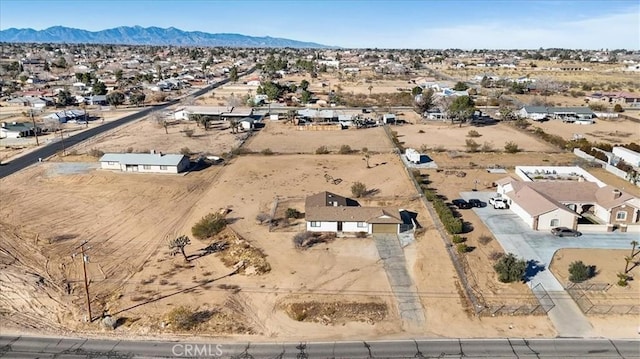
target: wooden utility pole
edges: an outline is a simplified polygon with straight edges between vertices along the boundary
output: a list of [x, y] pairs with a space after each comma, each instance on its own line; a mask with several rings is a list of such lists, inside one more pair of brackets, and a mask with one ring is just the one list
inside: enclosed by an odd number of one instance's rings
[[88, 128], [88, 115], [86, 109], [86, 103], [83, 103], [84, 118], [86, 127]]
[[[88, 317], [89, 322], [92, 322], [93, 318], [92, 319], [91, 304], [89, 290], [89, 286], [86, 267], [86, 263], [88, 262], [89, 258], [85, 252], [85, 245], [88, 243], [85, 240], [80, 246], [75, 249], [80, 248], [80, 253], [82, 257], [83, 268], [84, 282], [86, 296]], [[90, 249], [90, 247], [86, 248], [86, 249]]]
[[65, 153], [65, 148], [63, 134], [63, 130], [64, 129], [60, 128], [61, 139], [62, 149], [62, 154], [64, 157]]
[[33, 126], [33, 131], [35, 136], [36, 142], [36, 146], [39, 146], [39, 142], [38, 138], [37, 129], [35, 122], [35, 120], [33, 114], [33, 109], [30, 109], [29, 111]]

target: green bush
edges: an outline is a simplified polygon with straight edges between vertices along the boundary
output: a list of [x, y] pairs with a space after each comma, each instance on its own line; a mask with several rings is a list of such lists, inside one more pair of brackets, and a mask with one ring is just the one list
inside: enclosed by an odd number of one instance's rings
[[465, 242], [466, 240], [466, 238], [464, 238], [456, 234], [457, 235], [453, 235], [452, 240], [453, 243], [456, 244], [460, 244]]
[[624, 112], [624, 110], [620, 104], [616, 104], [613, 109], [614, 112], [619, 113]]
[[[461, 219], [455, 217], [451, 209], [441, 198], [435, 196], [431, 201], [437, 214], [441, 221], [445, 229], [451, 234], [458, 234], [462, 232], [463, 228], [463, 224]], [[427, 193], [425, 190], [425, 197]]]
[[269, 156], [274, 154], [272, 150], [270, 148], [266, 148], [261, 151], [261, 153], [262, 155]]
[[469, 252], [469, 247], [464, 243], [458, 243], [456, 247], [458, 253], [463, 254]]
[[474, 138], [481, 137], [481, 135], [478, 131], [474, 130], [469, 130], [467, 136], [468, 137]]
[[296, 219], [299, 217], [300, 213], [297, 209], [291, 208], [287, 208], [286, 212], [285, 213], [286, 218], [291, 218]]
[[579, 283], [591, 278], [595, 273], [595, 267], [585, 265], [582, 261], [573, 261], [569, 266], [569, 274], [570, 272], [569, 280], [574, 283]]
[[226, 220], [223, 215], [216, 213], [210, 213], [204, 217], [192, 227], [192, 232], [193, 236], [201, 240], [206, 239], [215, 235], [221, 231], [226, 227]]
[[513, 253], [509, 253], [498, 260], [498, 261], [494, 266], [494, 270], [498, 273], [498, 277], [499, 281], [505, 283], [509, 283], [522, 280], [524, 276], [526, 270], [527, 264], [523, 259], [518, 259]]

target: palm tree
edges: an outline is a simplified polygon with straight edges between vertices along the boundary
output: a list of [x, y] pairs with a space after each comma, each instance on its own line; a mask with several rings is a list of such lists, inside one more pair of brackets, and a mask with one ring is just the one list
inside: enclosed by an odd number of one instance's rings
[[[634, 240], [631, 242], [632, 248], [631, 256], [634, 257], [637, 253], [635, 251], [636, 246], [638, 246], [639, 242], [635, 240]], [[639, 254], [640, 252], [640, 251], [638, 252]]]
[[186, 261], [190, 261], [186, 255], [185, 251], [185, 247], [190, 244], [191, 244], [190, 240], [185, 234], [174, 239], [169, 242], [169, 249], [171, 249], [171, 255], [176, 255], [177, 253], [181, 253]]

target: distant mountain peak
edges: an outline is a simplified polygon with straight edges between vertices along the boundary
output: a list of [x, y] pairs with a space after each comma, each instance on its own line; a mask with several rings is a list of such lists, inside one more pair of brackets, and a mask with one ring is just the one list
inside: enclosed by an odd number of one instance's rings
[[209, 33], [197, 31], [186, 31], [173, 27], [166, 28], [154, 27], [144, 27], [137, 25], [133, 26], [123, 26], [94, 32], [85, 30], [60, 26], [55, 26], [42, 30], [12, 28], [0, 31], [0, 42], [31, 43], [83, 43], [141, 45], [163, 45], [241, 47], [268, 47], [279, 48], [283, 47], [302, 48], [329, 48], [329, 46], [311, 42], [305, 42], [288, 39], [267, 36], [263, 37], [257, 37], [238, 34], [222, 33]]

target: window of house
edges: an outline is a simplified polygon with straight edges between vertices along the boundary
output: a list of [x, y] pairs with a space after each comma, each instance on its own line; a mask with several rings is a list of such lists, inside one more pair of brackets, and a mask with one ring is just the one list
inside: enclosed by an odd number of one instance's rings
[[143, 169], [148, 170], [152, 169], [151, 168], [151, 166], [149, 165], [143, 165]]
[[623, 211], [618, 211], [616, 214], [616, 220], [621, 221], [623, 221], [627, 219], [627, 212]]
[[316, 222], [312, 221], [311, 223], [310, 221], [310, 227], [320, 227], [320, 223], [322, 222]]
[[360, 228], [365, 228], [367, 227], [367, 223], [365, 222], [357, 222], [357, 227]]
[[552, 219], [550, 222], [550, 226], [552, 227], [556, 227], [559, 226], [559, 220], [557, 219]]
[[167, 166], [165, 166], [161, 165], [160, 168], [160, 170], [167, 170], [168, 169]]
[[108, 161], [108, 165], [112, 166], [117, 164], [115, 163], [117, 162], [112, 161]]

